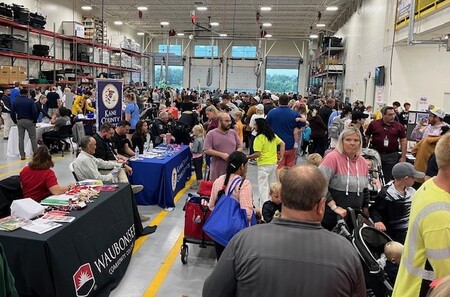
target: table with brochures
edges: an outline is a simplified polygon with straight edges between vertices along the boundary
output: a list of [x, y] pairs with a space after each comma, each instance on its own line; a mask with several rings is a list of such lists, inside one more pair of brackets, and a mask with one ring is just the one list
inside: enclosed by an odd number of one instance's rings
[[110, 291], [116, 287], [125, 273], [130, 261], [135, 239], [132, 203], [132, 191], [130, 185], [119, 185], [117, 190], [113, 192], [101, 192], [98, 198], [81, 210], [71, 211], [69, 215], [76, 217], [71, 223], [62, 223], [62, 226], [42, 234], [33, 233], [22, 229], [18, 229], [12, 232], [0, 231], [0, 242], [3, 246], [12, 273], [15, 279], [17, 290], [20, 296], [68, 297], [73, 296], [108, 296]]

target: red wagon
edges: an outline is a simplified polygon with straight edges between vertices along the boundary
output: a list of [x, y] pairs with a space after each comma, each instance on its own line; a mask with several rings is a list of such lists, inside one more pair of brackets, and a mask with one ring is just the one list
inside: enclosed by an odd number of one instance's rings
[[209, 246], [214, 246], [214, 242], [208, 235], [203, 232], [203, 226], [209, 216], [211, 212], [208, 207], [209, 201], [209, 197], [203, 196], [194, 195], [190, 193], [188, 199], [187, 199], [183, 209], [185, 212], [185, 222], [183, 244], [182, 243], [180, 254], [182, 263], [186, 264], [188, 259], [189, 249], [187, 243], [191, 243], [198, 244], [202, 248]]

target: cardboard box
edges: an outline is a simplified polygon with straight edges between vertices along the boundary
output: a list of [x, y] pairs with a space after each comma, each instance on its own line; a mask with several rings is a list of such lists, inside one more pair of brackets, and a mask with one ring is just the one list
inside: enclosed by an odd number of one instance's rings
[[9, 84], [10, 82], [9, 83], [10, 78], [11, 66], [0, 66], [0, 84]]
[[26, 71], [26, 67], [18, 66], [11, 66], [9, 79], [9, 83], [11, 84], [17, 81], [20, 82], [25, 81], [27, 78]]
[[62, 24], [62, 34], [69, 36], [73, 36], [77, 37], [84, 38], [85, 32], [84, 25], [80, 23], [72, 21], [63, 21]]

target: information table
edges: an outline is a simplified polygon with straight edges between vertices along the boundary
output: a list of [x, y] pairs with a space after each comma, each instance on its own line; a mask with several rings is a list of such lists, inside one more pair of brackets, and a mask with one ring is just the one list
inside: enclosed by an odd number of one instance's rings
[[135, 230], [133, 222], [132, 199], [132, 193], [130, 185], [120, 185], [116, 192], [102, 192], [98, 198], [85, 209], [71, 212], [69, 216], [76, 216], [75, 220], [62, 226], [41, 235], [20, 229], [10, 232], [0, 231], [0, 241], [4, 248], [11, 271], [15, 278], [17, 290], [21, 296], [67, 297], [74, 296], [109, 296], [110, 291], [116, 287], [125, 273], [130, 261], [135, 239]]
[[[184, 145], [171, 156], [167, 156], [161, 159], [155, 158], [140, 158], [137, 160], [129, 160], [134, 173], [130, 177], [132, 184], [140, 184], [144, 186], [143, 190], [135, 195], [138, 205], [151, 205], [158, 204], [161, 208], [175, 207], [174, 200], [174, 196], [184, 187], [186, 182], [191, 177], [191, 154], [188, 146]], [[156, 150], [161, 147], [157, 147]]]
[[[9, 134], [7, 148], [7, 157], [15, 157], [20, 156], [19, 149], [19, 144], [18, 140], [19, 138], [18, 133], [18, 129], [16, 125], [11, 127]], [[49, 123], [36, 123], [36, 141], [42, 140], [42, 135], [43, 133], [54, 129], [54, 125]], [[31, 143], [29, 136], [27, 131], [25, 131], [24, 144], [25, 152], [26, 156], [32, 156], [33, 154]]]

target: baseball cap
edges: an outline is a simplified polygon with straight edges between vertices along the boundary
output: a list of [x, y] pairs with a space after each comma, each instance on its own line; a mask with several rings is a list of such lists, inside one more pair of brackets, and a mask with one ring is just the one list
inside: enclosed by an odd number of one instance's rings
[[253, 99], [257, 102], [259, 103], [260, 101], [260, 97], [258, 96], [254, 96]]
[[400, 162], [395, 165], [392, 170], [392, 176], [395, 178], [403, 178], [408, 176], [410, 177], [419, 178], [423, 178], [425, 177], [425, 173], [417, 171], [411, 163], [405, 162]]
[[369, 115], [365, 113], [358, 110], [352, 113], [352, 121], [355, 121], [361, 119], [365, 119], [369, 117]]
[[263, 111], [264, 109], [264, 105], [260, 104], [256, 105], [256, 110], [258, 110]]
[[279, 99], [279, 97], [275, 95], [274, 96], [272, 93], [271, 98], [273, 101], [278, 101]]
[[446, 115], [445, 111], [441, 108], [440, 108], [437, 107], [433, 109], [429, 111], [429, 112], [438, 117], [442, 119], [444, 119]]
[[349, 105], [345, 105], [343, 109], [344, 114], [346, 114], [350, 112], [352, 112], [352, 107]]

